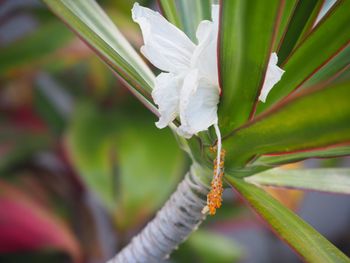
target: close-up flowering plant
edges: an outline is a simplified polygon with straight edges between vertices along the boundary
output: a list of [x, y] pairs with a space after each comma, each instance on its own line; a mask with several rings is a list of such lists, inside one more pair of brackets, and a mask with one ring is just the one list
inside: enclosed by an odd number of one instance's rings
[[[125, 18], [135, 29], [135, 36], [118, 29], [108, 13], [94, 0], [41, 0], [44, 4], [100, 58], [117, 79], [143, 106], [145, 110], [154, 114], [154, 125], [159, 129], [170, 130], [176, 141], [176, 148], [185, 152], [190, 163], [176, 189], [154, 216], [130, 237], [121, 235], [121, 241], [127, 241], [107, 263], [172, 262], [172, 253], [195, 232], [206, 219], [211, 220], [224, 208], [225, 191], [231, 191], [267, 225], [277, 237], [287, 244], [304, 262], [350, 262], [346, 249], [339, 248], [298, 215], [294, 208], [281, 201], [274, 193], [270, 188], [308, 190], [338, 194], [350, 195], [350, 168], [308, 168], [301, 162], [309, 159], [350, 157], [350, 1], [296, 0], [291, 1], [279, 0], [158, 0], [153, 6], [135, 2]], [[87, 183], [115, 214], [117, 228], [127, 224], [127, 215], [113, 210], [127, 211], [122, 204], [128, 197], [113, 180], [101, 183], [94, 173], [95, 178]], [[151, 167], [156, 171], [162, 167], [161, 154], [167, 151], [176, 158], [176, 151], [154, 134], [154, 143], [141, 149], [145, 155], [154, 156]], [[74, 134], [75, 129], [90, 132], [78, 123], [65, 141], [70, 157], [80, 164], [83, 158], [76, 158], [75, 143], [81, 137]], [[109, 127], [114, 117], [104, 117], [102, 122], [92, 109], [86, 116], [95, 121], [90, 128]], [[142, 163], [142, 158], [120, 155], [120, 162], [130, 162], [130, 171]], [[110, 129], [96, 132], [101, 137], [111, 138], [117, 128], [111, 124]], [[144, 207], [129, 206], [142, 215]], [[165, 180], [157, 185], [158, 189], [167, 187]], [[92, 164], [86, 174], [98, 171]], [[114, 202], [119, 190], [122, 202]], [[107, 147], [112, 140], [103, 140], [103, 147]], [[118, 142], [122, 149], [124, 144], [122, 135]], [[82, 149], [93, 152], [99, 147]], [[102, 190], [102, 184], [106, 185], [110, 192]], [[141, 178], [136, 182], [141, 185], [146, 182]], [[157, 199], [157, 191], [149, 194]], [[118, 24], [120, 16], [116, 15], [114, 20]], [[126, 131], [124, 137], [128, 137], [132, 132]], [[108, 188], [111, 181], [115, 187]], [[140, 147], [135, 142], [135, 151]], [[139, 126], [137, 133], [143, 133]], [[90, 162], [98, 161], [91, 157]], [[111, 150], [113, 156], [118, 154]]]
[[[144, 44], [139, 51], [153, 65], [162, 71], [155, 77], [150, 70], [94, 1], [44, 0], [53, 11], [96, 51], [137, 97], [160, 117], [155, 126], [162, 128], [168, 126], [178, 134], [180, 146], [188, 152], [193, 161], [192, 167], [175, 192], [156, 216], [111, 262], [162, 262], [200, 224], [209, 210], [212, 215], [221, 204], [223, 187], [222, 179], [239, 193], [274, 230], [277, 234], [297, 251], [304, 260], [311, 262], [347, 262], [348, 258], [300, 218], [279, 204], [262, 189], [259, 179], [270, 176], [268, 170], [280, 165], [322, 155], [326, 157], [337, 156], [336, 150], [350, 140], [350, 122], [349, 83], [342, 78], [349, 64], [339, 61], [350, 40], [350, 33], [347, 24], [350, 20], [349, 13], [349, 1], [339, 1], [323, 15], [319, 15], [321, 4], [308, 5], [303, 3], [272, 0], [266, 1], [222, 1], [217, 5], [211, 5], [210, 1], [197, 1], [203, 16], [190, 26], [180, 8], [188, 8], [186, 2], [177, 5], [176, 1], [158, 1], [164, 15], [135, 3], [132, 9], [132, 19], [140, 26]], [[216, 136], [212, 136], [210, 126], [214, 126]], [[289, 187], [287, 180], [278, 185]]]
[[[159, 110], [160, 118], [156, 124], [159, 129], [167, 126], [179, 117], [181, 125], [175, 129], [180, 136], [188, 139], [199, 132], [208, 130], [213, 124], [218, 140], [216, 166], [216, 178], [220, 173], [221, 134], [218, 125], [217, 107], [220, 95], [217, 56], [217, 45], [219, 20], [219, 5], [211, 5], [211, 21], [205, 20], [199, 23], [196, 33], [198, 44], [196, 45], [180, 30], [169, 22], [160, 14], [147, 8], [141, 7], [136, 2], [132, 11], [133, 20], [140, 24], [145, 44], [141, 47], [140, 51], [153, 65], [168, 73], [162, 73], [156, 76], [152, 97]], [[284, 71], [277, 66], [278, 59], [276, 53], [272, 53], [266, 70], [264, 83], [258, 99], [265, 102], [268, 93], [280, 79]], [[215, 208], [220, 206], [220, 202], [209, 210], [215, 214]], [[212, 202], [208, 200], [209, 207]], [[214, 182], [219, 179], [214, 178]]]
[[[143, 55], [155, 66], [166, 73], [161, 73], [156, 77], [152, 97], [159, 110], [160, 118], [156, 125], [160, 128], [164, 128], [179, 117], [181, 124], [176, 130], [181, 137], [189, 138], [196, 133], [206, 130], [213, 125], [217, 125], [218, 120], [217, 111], [220, 90], [219, 85], [217, 57], [217, 45], [219, 20], [219, 5], [211, 5], [211, 21], [205, 20], [200, 22], [196, 31], [197, 45], [188, 38], [186, 34], [170, 23], [160, 14], [147, 8], [141, 7], [136, 2], [132, 11], [133, 20], [140, 25], [145, 43], [140, 50]], [[272, 53], [267, 68], [265, 80], [259, 99], [264, 102], [270, 90], [280, 79], [284, 71], [277, 66], [277, 53]]]

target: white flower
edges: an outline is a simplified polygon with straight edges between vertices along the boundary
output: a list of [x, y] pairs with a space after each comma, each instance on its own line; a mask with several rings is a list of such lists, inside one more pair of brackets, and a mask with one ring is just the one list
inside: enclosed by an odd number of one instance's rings
[[280, 81], [281, 78], [285, 71], [280, 68], [277, 66], [278, 58], [276, 53], [272, 53], [269, 60], [267, 69], [264, 82], [259, 98], [260, 101], [265, 102], [268, 95], [271, 90], [276, 83]]
[[[132, 19], [140, 25], [144, 41], [141, 52], [152, 64], [164, 72], [157, 76], [152, 94], [154, 102], [158, 105], [160, 116], [159, 121], [155, 124], [159, 128], [163, 128], [179, 117], [181, 124], [177, 129], [177, 133], [181, 136], [188, 138], [197, 133], [206, 130], [213, 125], [218, 139], [217, 144], [216, 175], [220, 175], [221, 151], [222, 144], [220, 131], [218, 125], [217, 106], [219, 99], [218, 67], [217, 58], [217, 45], [219, 18], [219, 5], [212, 5], [212, 21], [201, 21], [195, 33], [199, 44], [194, 44], [183, 32], [169, 22], [160, 14], [147, 8], [142, 7], [135, 3], [132, 12]], [[272, 53], [269, 61], [263, 86], [259, 99], [264, 102], [270, 90], [280, 79], [284, 71], [277, 66], [277, 53]]]
[[217, 61], [217, 47], [218, 19], [219, 7], [213, 4], [212, 11], [212, 15], [213, 21], [202, 21], [199, 25], [196, 34], [198, 41], [197, 45], [192, 42], [183, 32], [169, 22], [162, 16], [158, 13], [147, 8], [142, 7], [136, 2], [132, 10], [133, 20], [139, 24], [141, 28], [144, 41], [144, 45], [141, 49], [142, 54], [155, 66], [165, 72], [157, 76], [152, 94], [153, 99], [159, 108], [160, 118], [156, 124], [158, 128], [164, 128], [176, 118], [179, 117], [181, 124], [177, 129], [178, 133], [186, 138], [190, 138], [194, 134], [206, 130], [212, 125], [217, 123], [217, 105], [219, 101], [219, 91]]
[[[135, 3], [132, 12], [132, 19], [140, 25], [144, 41], [141, 52], [152, 64], [164, 72], [157, 76], [152, 94], [154, 102], [158, 105], [160, 116], [159, 121], [155, 124], [159, 128], [164, 128], [177, 118], [180, 119], [181, 124], [177, 129], [178, 134], [187, 138], [214, 125], [217, 132], [219, 132], [217, 125], [218, 120], [217, 113], [217, 106], [219, 99], [218, 67], [217, 58], [217, 42], [219, 18], [219, 5], [212, 5], [212, 21], [201, 21], [196, 32], [198, 44], [193, 43], [180, 29], [170, 23], [159, 13]], [[283, 72], [277, 65], [277, 55], [273, 52], [269, 63], [264, 84], [259, 99], [265, 101], [267, 94], [281, 77]]]

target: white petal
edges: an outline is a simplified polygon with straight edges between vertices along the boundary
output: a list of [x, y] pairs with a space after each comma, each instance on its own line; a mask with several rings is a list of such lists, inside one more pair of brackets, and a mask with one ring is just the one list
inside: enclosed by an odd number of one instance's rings
[[195, 49], [192, 59], [191, 63], [193, 68], [198, 68], [200, 76], [205, 78], [213, 85], [218, 85], [218, 78], [217, 55], [217, 49], [218, 21], [217, 17], [219, 9], [217, 5], [213, 5], [212, 9], [213, 17], [214, 19], [216, 16], [216, 22], [206, 21], [202, 21], [199, 25], [197, 29], [196, 35], [198, 40], [198, 44]]
[[164, 71], [178, 73], [188, 69], [190, 65], [190, 60], [195, 46], [189, 38], [180, 30], [169, 22], [161, 15], [159, 13], [145, 7], [141, 7], [138, 3], [135, 3], [132, 10], [132, 19], [140, 25], [144, 41], [144, 45], [141, 49], [141, 51], [146, 58], [156, 67]]
[[152, 92], [152, 96], [154, 101], [159, 107], [160, 116], [159, 121], [155, 124], [160, 129], [165, 127], [171, 122], [178, 116], [179, 108], [179, 100], [180, 90], [182, 86], [183, 82], [183, 78], [176, 76], [171, 73], [162, 73], [156, 77], [155, 82], [155, 86]]
[[197, 38], [199, 43], [205, 41], [205, 40], [209, 35], [207, 34], [213, 31], [211, 30], [217, 30], [218, 32], [219, 20], [219, 5], [212, 5], [211, 14], [212, 18], [211, 21], [205, 20], [201, 21], [197, 28], [196, 35]]
[[180, 96], [180, 115], [181, 125], [177, 130], [180, 135], [186, 138], [190, 138], [194, 134], [208, 129], [213, 124], [217, 123], [217, 105], [219, 101], [219, 91], [218, 87], [212, 85], [198, 76], [198, 70], [193, 70], [185, 77]]
[[285, 71], [280, 68], [277, 66], [278, 58], [276, 53], [272, 53], [270, 57], [270, 58], [267, 69], [264, 82], [259, 98], [260, 101], [265, 102], [268, 95], [271, 90], [275, 84], [279, 82], [281, 78]]

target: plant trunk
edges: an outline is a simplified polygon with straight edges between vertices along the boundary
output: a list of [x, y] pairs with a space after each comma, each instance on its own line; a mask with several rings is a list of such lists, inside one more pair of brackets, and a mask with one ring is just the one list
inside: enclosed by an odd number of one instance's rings
[[158, 212], [153, 220], [149, 222], [143, 230], [119, 253], [112, 259], [107, 262], [110, 263], [156, 263], [163, 262], [168, 258], [172, 251], [176, 249], [178, 245], [185, 241], [190, 234], [194, 231], [205, 218], [201, 211], [206, 204], [206, 198], [209, 188], [204, 176], [202, 178], [202, 171], [197, 171], [193, 165], [190, 170], [170, 198]]

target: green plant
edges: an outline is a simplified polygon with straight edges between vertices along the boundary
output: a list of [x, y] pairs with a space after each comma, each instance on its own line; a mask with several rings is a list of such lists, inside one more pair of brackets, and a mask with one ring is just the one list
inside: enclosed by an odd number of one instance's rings
[[[350, 14], [350, 1], [340, 0], [316, 23], [323, 1], [233, 0], [223, 0], [220, 4], [221, 11], [218, 53], [222, 95], [219, 106], [219, 125], [223, 135], [223, 146], [226, 151], [224, 178], [271, 227], [284, 240], [307, 262], [349, 262], [348, 258], [315, 230], [296, 215], [258, 187], [265, 182], [256, 178], [270, 178], [277, 186], [290, 186], [316, 190], [349, 193], [349, 170], [334, 170], [330, 173], [310, 170], [306, 175], [315, 174], [332, 182], [332, 187], [324, 187], [315, 176], [308, 176], [308, 180], [291, 183], [289, 171], [284, 171], [281, 177], [271, 177], [268, 170], [277, 166], [313, 157], [329, 157], [349, 155], [350, 127], [350, 93], [349, 68]], [[201, 211], [206, 202], [214, 155], [209, 149], [216, 144], [212, 129], [188, 140], [178, 137], [179, 145], [192, 156], [193, 166], [174, 194], [141, 234], [115, 258], [113, 262], [160, 262], [189, 235], [204, 218]], [[157, 115], [157, 110], [151, 98], [151, 92], [154, 84], [154, 75], [98, 5], [93, 0], [43, 0], [54, 13], [58, 16], [94, 50], [142, 103]], [[192, 37], [196, 24], [201, 20], [208, 17], [211, 1], [179, 1], [158, 1], [165, 16]], [[271, 51], [276, 51], [280, 59], [279, 65], [286, 71], [282, 79], [273, 89], [264, 103], [257, 101]], [[192, 17], [182, 12], [189, 9], [194, 2], [198, 5]], [[336, 180], [329, 177], [337, 173], [341, 174]]]

